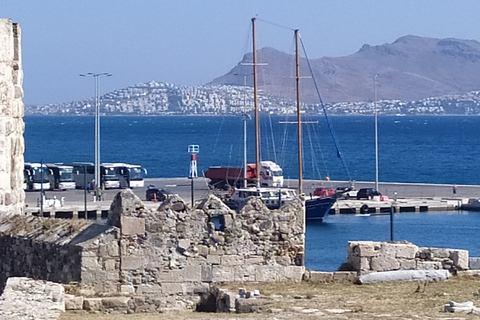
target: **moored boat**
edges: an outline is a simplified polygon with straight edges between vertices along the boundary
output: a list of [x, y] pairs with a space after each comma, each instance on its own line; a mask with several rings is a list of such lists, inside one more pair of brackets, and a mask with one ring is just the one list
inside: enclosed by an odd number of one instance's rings
[[257, 187], [248, 187], [246, 188], [239, 188], [234, 190], [234, 192], [229, 201], [226, 202], [230, 208], [235, 209], [241, 204], [246, 201], [250, 197], [257, 197], [261, 199], [268, 209], [277, 209], [287, 203], [293, 200], [297, 195], [295, 189], [285, 188]]

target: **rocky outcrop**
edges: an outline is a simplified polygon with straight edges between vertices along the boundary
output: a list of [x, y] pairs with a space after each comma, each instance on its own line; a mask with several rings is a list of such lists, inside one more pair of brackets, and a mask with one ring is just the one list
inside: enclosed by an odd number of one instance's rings
[[24, 144], [23, 134], [24, 130], [23, 113], [24, 109], [23, 100], [23, 74], [21, 56], [21, 34], [19, 24], [12, 23], [12, 19], [0, 19], [0, 155], [0, 217], [8, 215], [20, 214], [24, 212], [24, 207], [25, 195], [23, 190]]

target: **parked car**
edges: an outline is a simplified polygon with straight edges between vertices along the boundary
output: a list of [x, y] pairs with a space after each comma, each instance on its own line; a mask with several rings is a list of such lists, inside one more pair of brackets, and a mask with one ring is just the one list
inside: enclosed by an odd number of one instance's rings
[[320, 187], [315, 189], [313, 194], [314, 196], [323, 197], [327, 197], [331, 196], [335, 194], [335, 191], [331, 189], [323, 187]]
[[163, 201], [173, 194], [172, 192], [166, 189], [159, 189], [157, 188], [153, 185], [149, 185], [147, 188], [145, 197], [147, 201]]
[[357, 194], [357, 200], [363, 199], [367, 199], [367, 200], [371, 199], [375, 196], [381, 196], [381, 193], [375, 189], [373, 188], [363, 188], [359, 190]]
[[341, 199], [343, 199], [356, 198], [358, 191], [353, 188], [348, 186], [343, 186], [345, 187], [337, 187], [335, 191], [335, 197]]

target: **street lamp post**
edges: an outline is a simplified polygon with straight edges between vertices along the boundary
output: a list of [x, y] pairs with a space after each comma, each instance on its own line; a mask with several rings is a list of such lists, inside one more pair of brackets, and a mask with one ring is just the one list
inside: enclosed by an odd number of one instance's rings
[[100, 169], [100, 127], [99, 104], [99, 96], [98, 98], [99, 90], [99, 83], [98, 78], [104, 76], [104, 77], [109, 77], [113, 75], [109, 73], [88, 73], [78, 75], [83, 77], [92, 76], [95, 80], [95, 162], [95, 196], [95, 200], [101, 200], [101, 190]]
[[374, 96], [375, 126], [375, 168], [376, 172], [375, 177], [375, 190], [377, 190], [377, 192], [379, 188], [378, 185], [378, 136], [377, 111], [377, 79], [378, 75], [376, 74], [374, 77]]

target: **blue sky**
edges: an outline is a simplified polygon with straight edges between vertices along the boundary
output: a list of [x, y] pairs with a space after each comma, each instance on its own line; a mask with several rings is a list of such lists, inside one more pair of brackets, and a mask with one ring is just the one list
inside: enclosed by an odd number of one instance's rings
[[[0, 0], [0, 18], [10, 18], [21, 26], [22, 34], [25, 104], [59, 103], [88, 98], [94, 95], [94, 79], [78, 77], [79, 73], [96, 72], [110, 72], [114, 76], [100, 80], [100, 92], [104, 93], [139, 83], [153, 80], [186, 85], [198, 85], [206, 83], [230, 70], [251, 49], [250, 22], [252, 17], [257, 16], [258, 47], [269, 46], [290, 53], [292, 44], [292, 28], [298, 28], [311, 59], [326, 56], [337, 57], [355, 53], [364, 44], [376, 45], [393, 42], [404, 34], [438, 38], [454, 38], [480, 40], [480, 1], [408, 0], [397, 1], [377, 0], [315, 0], [244, 0], [240, 1], [216, 0], [189, 1], [183, 0], [140, 0], [136, 1], [114, 0], [84, 0], [80, 1], [50, 0]], [[264, 21], [287, 27], [278, 27]]]

